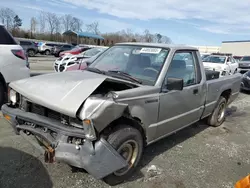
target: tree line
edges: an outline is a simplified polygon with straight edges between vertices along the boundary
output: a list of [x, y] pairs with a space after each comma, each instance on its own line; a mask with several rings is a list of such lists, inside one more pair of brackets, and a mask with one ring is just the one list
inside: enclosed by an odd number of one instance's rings
[[[11, 33], [15, 37], [26, 38], [30, 38], [40, 40], [48, 40], [60, 42], [68, 42], [74, 40], [72, 37], [67, 37], [62, 35], [63, 31], [71, 30], [77, 32], [82, 32], [84, 31], [89, 32], [103, 36], [106, 39], [103, 41], [104, 45], [108, 45], [120, 42], [144, 42], [167, 43], [172, 43], [170, 38], [159, 33], [152, 34], [147, 28], [143, 33], [138, 33], [134, 32], [130, 29], [124, 29], [120, 31], [116, 31], [107, 33], [102, 33], [99, 28], [99, 22], [84, 24], [82, 20], [69, 14], [66, 14], [62, 16], [54, 13], [41, 11], [38, 17], [30, 17], [30, 25], [29, 29], [22, 28], [23, 23], [21, 18], [10, 8], [0, 8], [0, 20]], [[92, 39], [81, 39], [81, 43], [95, 43], [96, 41]]]

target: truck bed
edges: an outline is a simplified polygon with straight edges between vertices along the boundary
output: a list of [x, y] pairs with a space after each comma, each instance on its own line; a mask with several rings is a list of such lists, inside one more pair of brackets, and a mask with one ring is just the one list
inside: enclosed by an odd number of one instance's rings
[[205, 117], [209, 115], [213, 110], [217, 102], [223, 91], [225, 92], [225, 91], [230, 93], [230, 97], [228, 103], [230, 103], [238, 96], [240, 88], [240, 86], [242, 75], [238, 73], [231, 75], [229, 75], [224, 77], [220, 77], [216, 79], [213, 79], [207, 80], [207, 94], [206, 98], [205, 109], [202, 117], [204, 118]]

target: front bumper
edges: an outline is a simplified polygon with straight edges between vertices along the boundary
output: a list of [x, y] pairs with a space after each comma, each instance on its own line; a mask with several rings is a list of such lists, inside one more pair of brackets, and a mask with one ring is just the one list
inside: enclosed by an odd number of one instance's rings
[[238, 72], [242, 74], [250, 70], [250, 67], [246, 68], [239, 67], [238, 70]]
[[[102, 138], [94, 142], [91, 142], [86, 139], [85, 138], [83, 130], [76, 128], [67, 126], [55, 120], [42, 116], [33, 113], [25, 112], [19, 109], [10, 107], [6, 104], [2, 106], [2, 112], [4, 116], [8, 121], [11, 125], [17, 135], [21, 134], [22, 135], [32, 142], [36, 142], [29, 138], [36, 136], [35, 137], [46, 142], [48, 145], [47, 147], [53, 148], [54, 155], [53, 158], [57, 161], [63, 162], [72, 166], [85, 169], [86, 171], [97, 179], [100, 179], [110, 174], [127, 166], [127, 163], [121, 156], [106, 140]], [[71, 143], [67, 140], [72, 137], [85, 140], [82, 144], [78, 145]], [[43, 147], [38, 144], [32, 144], [40, 150], [47, 151]]]

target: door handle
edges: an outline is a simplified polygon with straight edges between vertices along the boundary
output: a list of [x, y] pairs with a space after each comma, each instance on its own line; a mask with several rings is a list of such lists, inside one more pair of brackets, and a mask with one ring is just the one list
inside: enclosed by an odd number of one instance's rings
[[194, 89], [193, 92], [193, 94], [196, 94], [194, 95], [198, 94], [198, 89]]

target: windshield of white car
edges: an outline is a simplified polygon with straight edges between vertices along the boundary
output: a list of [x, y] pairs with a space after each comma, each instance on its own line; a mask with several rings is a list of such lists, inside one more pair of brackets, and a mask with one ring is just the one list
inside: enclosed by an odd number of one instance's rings
[[243, 57], [242, 57], [240, 61], [250, 61], [250, 56], [245, 56]]
[[222, 56], [209, 56], [205, 58], [204, 57], [203, 62], [213, 63], [224, 64], [226, 59], [226, 57]]
[[[117, 45], [112, 47], [111, 47], [98, 57], [89, 67], [96, 68], [106, 72], [112, 76], [113, 76], [116, 70], [119, 76], [124, 76], [120, 72], [126, 73], [128, 75], [139, 81], [145, 85], [154, 85], [158, 78], [160, 72], [167, 56], [170, 50], [161, 48], [153, 47], [142, 46], [130, 45]], [[113, 71], [111, 72], [108, 71]]]

